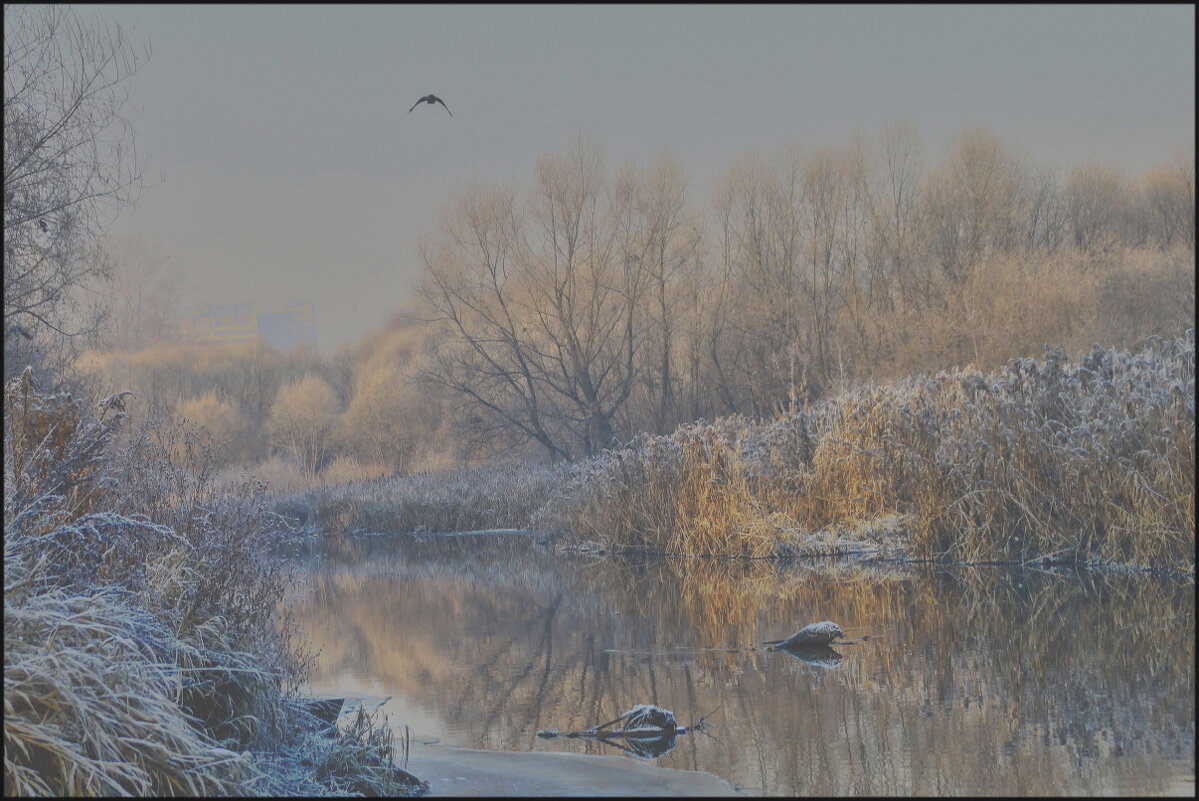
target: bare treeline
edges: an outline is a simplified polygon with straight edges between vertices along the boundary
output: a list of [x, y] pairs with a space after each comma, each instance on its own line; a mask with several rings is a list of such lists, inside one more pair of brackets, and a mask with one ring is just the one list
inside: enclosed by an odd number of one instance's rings
[[127, 403], [130, 415], [136, 421], [186, 423], [205, 432], [222, 449], [184, 456], [207, 459], [209, 468], [235, 468], [253, 463], [257, 473], [277, 488], [303, 489], [320, 473], [328, 480], [350, 480], [445, 465], [446, 456], [458, 453], [446, 436], [440, 399], [432, 391], [410, 379], [416, 371], [425, 327], [397, 321], [391, 327], [326, 357], [304, 347], [284, 352], [258, 343], [229, 346], [160, 341], [137, 350], [91, 350], [76, 362], [98, 394], [118, 386], [136, 393]]
[[672, 357], [683, 316], [679, 296], [699, 254], [697, 223], [686, 216], [683, 182], [678, 168], [666, 159], [641, 175], [629, 169], [608, 177], [597, 144], [581, 140], [564, 156], [547, 156], [538, 162], [534, 186], [523, 203], [509, 190], [477, 188], [467, 191], [420, 250], [429, 275], [421, 297], [437, 318], [447, 323], [433, 337], [432, 359], [424, 378], [468, 400], [477, 409], [476, 428], [494, 438], [536, 441], [553, 458], [595, 452], [611, 443], [617, 430], [626, 430], [625, 410], [635, 395], [651, 392], [658, 424], [674, 418], [673, 392], [679, 379]]
[[[642, 432], [667, 433], [686, 421], [736, 414], [762, 419], [857, 385], [970, 364], [986, 371], [1014, 357], [1039, 355], [1045, 343], [1076, 350], [1094, 343], [1127, 348], [1151, 333], [1176, 338], [1194, 317], [1194, 167], [1189, 153], [1134, 178], [1093, 162], [1066, 171], [1033, 164], [984, 130], [962, 132], [939, 159], [929, 159], [911, 125], [897, 124], [839, 146], [752, 154], [730, 165], [708, 198], [699, 197], [682, 166], [664, 153], [644, 165], [607, 166], [600, 144], [581, 135], [563, 151], [540, 159], [527, 185], [471, 185], [461, 190], [419, 247], [425, 273], [418, 298], [381, 331], [326, 358], [306, 350], [283, 354], [261, 346], [202, 347], [160, 342], [145, 348], [92, 353], [87, 361], [107, 390], [132, 389], [135, 416], [187, 418], [228, 443], [228, 463], [256, 463], [277, 484], [298, 486], [319, 476], [331, 482], [495, 458], [558, 459], [589, 455]], [[136, 306], [144, 317], [152, 297], [139, 293]]]
[[1088, 336], [1120, 339], [1180, 326], [1193, 313], [1194, 159], [1183, 155], [1136, 180], [1092, 162], [1063, 173], [1036, 167], [982, 129], [963, 132], [940, 163], [926, 164], [915, 129], [900, 122], [871, 139], [805, 152], [795, 148], [743, 158], [728, 169], [706, 209], [695, 201], [681, 167], [664, 155], [646, 167], [606, 168], [600, 145], [581, 135], [565, 152], [542, 158], [526, 191], [476, 185], [463, 190], [420, 248], [427, 274], [420, 296], [436, 326], [423, 378], [461, 403], [465, 428], [498, 447], [534, 442], [550, 458], [592, 454], [640, 431], [667, 431], [686, 419], [737, 413], [760, 416], [859, 381], [972, 361], [989, 363]]

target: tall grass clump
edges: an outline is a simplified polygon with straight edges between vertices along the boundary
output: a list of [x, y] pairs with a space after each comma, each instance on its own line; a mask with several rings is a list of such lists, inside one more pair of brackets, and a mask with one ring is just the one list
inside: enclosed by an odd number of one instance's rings
[[645, 437], [579, 465], [538, 516], [538, 523], [619, 549], [645, 547], [680, 553], [785, 554], [834, 550], [856, 538], [862, 546], [898, 531], [912, 556], [957, 561], [1024, 561], [1032, 559], [1194, 569], [1194, 342], [1193, 329], [1177, 340], [1150, 339], [1134, 352], [1094, 346], [1072, 362], [1061, 349], [1047, 349], [1042, 359], [1016, 358], [994, 374], [968, 369], [857, 389], [763, 424], [735, 418], [686, 426], [667, 437]]
[[279, 606], [286, 586], [282, 567], [271, 552], [282, 531], [266, 507], [262, 488], [249, 483], [225, 494], [214, 490], [202, 446], [195, 438], [150, 427], [114, 453], [111, 437], [125, 420], [122, 395], [101, 401], [96, 414], [70, 396], [41, 394], [29, 370], [4, 388], [5, 792], [20, 795], [237, 795], [266, 793], [311, 794], [334, 789], [310, 768], [280, 772], [280, 751], [308, 752], [347, 748], [343, 738], [320, 743], [295, 693], [309, 662]]
[[780, 524], [766, 499], [757, 490], [760, 480], [757, 465], [745, 455], [745, 436], [751, 425], [745, 418], [736, 417], [685, 425], [669, 436], [641, 436], [628, 445], [577, 464], [533, 520], [536, 526], [560, 529], [604, 545], [628, 549], [660, 550], [673, 553], [767, 555], [773, 547], [772, 526]]

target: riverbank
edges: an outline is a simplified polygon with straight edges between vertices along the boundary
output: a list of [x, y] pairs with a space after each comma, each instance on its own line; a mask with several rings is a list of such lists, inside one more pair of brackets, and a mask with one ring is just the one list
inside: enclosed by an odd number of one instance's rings
[[840, 554], [964, 563], [1062, 563], [1194, 572], [1194, 329], [1176, 340], [1150, 339], [1133, 351], [1096, 347], [1070, 358], [1060, 349], [1048, 349], [1041, 359], [1015, 359], [994, 374], [965, 369], [855, 390], [768, 421], [733, 417], [683, 426], [668, 436], [644, 436], [590, 459], [561, 467], [462, 471], [444, 476], [396, 478], [288, 496], [275, 507], [317, 531], [448, 531], [472, 528], [529, 528], [558, 532], [570, 546], [597, 550], [776, 558]]
[[569, 465], [495, 468], [487, 467], [461, 468], [441, 473], [422, 473], [399, 477], [387, 477], [329, 487], [319, 487], [277, 498], [273, 508], [302, 531], [340, 534], [387, 531], [449, 533], [490, 529], [527, 529], [534, 514], [546, 504], [552, 491], [565, 480]]
[[282, 534], [259, 485], [250, 481], [220, 492], [211, 485], [209, 472], [180, 466], [173, 454], [202, 455], [202, 449], [152, 430], [115, 454], [108, 449], [112, 436], [125, 421], [121, 396], [104, 400], [96, 414], [69, 396], [42, 394], [28, 371], [5, 388], [4, 600], [5, 660], [5, 795], [83, 796], [409, 794], [420, 790], [397, 780], [391, 768], [395, 750], [390, 727], [361, 714], [335, 736], [327, 736], [296, 690], [313, 661], [279, 605], [289, 580], [273, 552]]

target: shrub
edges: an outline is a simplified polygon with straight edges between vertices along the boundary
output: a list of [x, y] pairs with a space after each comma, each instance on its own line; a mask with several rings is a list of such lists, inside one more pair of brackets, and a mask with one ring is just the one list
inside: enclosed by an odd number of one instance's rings
[[[69, 795], [221, 795], [328, 790], [312, 766], [280, 779], [266, 774], [261, 766], [279, 767], [277, 752], [310, 737], [293, 696], [310, 662], [287, 619], [279, 614], [286, 576], [271, 550], [283, 532], [264, 502], [264, 486], [249, 479], [225, 493], [216, 490], [206, 459], [177, 461], [179, 453], [207, 456], [210, 445], [187, 440], [195, 433], [151, 426], [115, 453], [108, 450], [122, 415], [120, 395], [102, 402], [98, 418], [69, 396], [42, 396], [28, 371], [5, 388], [4, 605], [5, 637], [5, 791], [14, 794]], [[390, 741], [364, 752], [352, 737], [335, 740], [325, 750], [350, 753], [369, 780], [358, 789], [376, 793], [384, 786], [382, 767], [390, 764]]]

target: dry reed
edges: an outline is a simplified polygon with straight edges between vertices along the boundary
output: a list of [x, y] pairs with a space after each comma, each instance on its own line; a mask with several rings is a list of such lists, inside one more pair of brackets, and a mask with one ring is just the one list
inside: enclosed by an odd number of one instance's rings
[[536, 517], [534, 523], [615, 549], [649, 548], [673, 553], [762, 555], [803, 553], [804, 543], [827, 542], [832, 550], [870, 549], [902, 533], [913, 556], [963, 562], [1044, 560], [1194, 570], [1194, 329], [1175, 341], [1151, 337], [1136, 352], [1095, 347], [1072, 362], [1060, 349], [1047, 349], [1043, 359], [1018, 358], [991, 375], [970, 369], [916, 377], [885, 386], [863, 387], [762, 425], [736, 417], [686, 426], [667, 437], [645, 437], [577, 466]]

